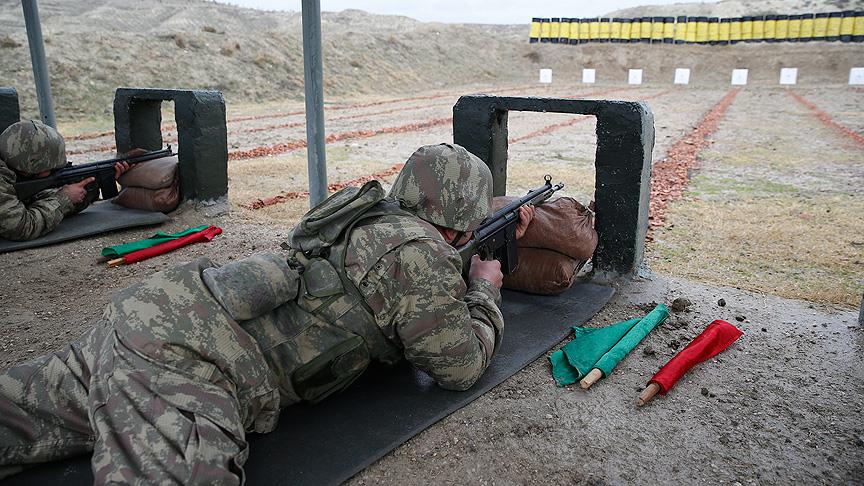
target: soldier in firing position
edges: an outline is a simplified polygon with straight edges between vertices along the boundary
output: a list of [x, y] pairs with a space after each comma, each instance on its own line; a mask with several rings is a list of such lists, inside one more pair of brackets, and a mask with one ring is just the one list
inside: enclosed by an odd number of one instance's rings
[[[56, 189], [43, 190], [26, 201], [19, 200], [14, 187], [18, 177], [46, 177], [54, 170], [66, 166], [65, 141], [55, 129], [35, 120], [18, 122], [10, 126], [0, 134], [0, 238], [18, 241], [32, 240], [51, 232], [64, 218], [80, 212], [89, 205], [86, 186], [96, 181], [93, 177]], [[130, 167], [126, 162], [118, 162], [115, 166], [115, 180]]]
[[[260, 253], [218, 268], [205, 257], [158, 273], [116, 294], [93, 329], [62, 351], [23, 363], [0, 375], [0, 478], [29, 465], [91, 451], [96, 484], [117, 483], [240, 484], [248, 451], [245, 433], [273, 431], [281, 408], [301, 401], [316, 402], [350, 385], [372, 360], [392, 364], [404, 358], [431, 376], [443, 389], [466, 390], [480, 378], [502, 340], [503, 320], [499, 307], [502, 276], [498, 261], [473, 260], [467, 283], [462, 278], [461, 260], [453, 245], [464, 242], [492, 209], [492, 176], [485, 164], [459, 145], [443, 144], [419, 148], [406, 163], [387, 197], [377, 181], [336, 193], [305, 215], [291, 233], [286, 254]], [[529, 207], [521, 213], [517, 236], [522, 236], [534, 214]]]

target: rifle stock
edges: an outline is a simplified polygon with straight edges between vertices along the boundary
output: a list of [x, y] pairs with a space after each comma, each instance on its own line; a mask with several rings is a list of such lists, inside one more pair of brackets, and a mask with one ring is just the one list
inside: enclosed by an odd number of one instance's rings
[[557, 191], [564, 187], [563, 183], [552, 185], [550, 175], [545, 175], [544, 180], [544, 185], [530, 191], [517, 201], [511, 203], [497, 211], [474, 231], [470, 241], [457, 249], [462, 261], [463, 274], [467, 276], [473, 255], [477, 254], [484, 260], [495, 259], [500, 261], [502, 273], [506, 275], [516, 271], [518, 264], [516, 237], [516, 230], [519, 220], [519, 209], [523, 206], [531, 204], [537, 205], [547, 200]]
[[175, 155], [169, 145], [166, 149], [151, 151], [135, 156], [114, 158], [85, 164], [71, 165], [55, 170], [47, 177], [22, 180], [15, 183], [15, 188], [18, 199], [25, 201], [44, 190], [78, 182], [92, 176], [96, 179], [95, 183], [87, 186], [87, 194], [95, 194], [98, 187], [103, 199], [110, 199], [118, 194], [114, 173], [114, 164], [124, 161], [131, 165], [155, 159]]

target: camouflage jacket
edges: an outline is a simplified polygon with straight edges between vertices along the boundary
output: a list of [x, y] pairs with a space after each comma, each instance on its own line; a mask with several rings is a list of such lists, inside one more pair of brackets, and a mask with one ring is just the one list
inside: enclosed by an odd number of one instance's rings
[[[264, 252], [204, 273], [204, 279], [215, 299], [256, 339], [270, 367], [278, 378], [282, 406], [301, 401], [316, 402], [345, 388], [362, 373], [371, 360], [392, 364], [403, 358], [430, 375], [443, 389], [466, 390], [483, 374], [502, 339], [503, 319], [498, 306], [500, 291], [489, 282], [478, 278], [466, 285], [461, 274], [461, 261], [457, 253], [431, 224], [400, 210], [391, 200], [373, 208], [374, 215], [365, 218], [330, 248], [327, 257], [313, 256], [290, 248], [287, 257]], [[297, 286], [284, 284], [295, 271]]]
[[0, 238], [19, 241], [31, 240], [39, 237], [51, 231], [61, 222], [63, 218], [81, 210], [85, 206], [75, 205], [64, 195], [58, 194], [59, 189], [51, 189], [40, 192], [28, 201], [20, 201], [16, 195], [14, 185], [17, 179], [15, 172], [0, 159]]
[[460, 256], [431, 224], [412, 216], [388, 215], [375, 218], [354, 229], [350, 234], [345, 266], [348, 277], [359, 287], [374, 315], [375, 323], [391, 345], [399, 349], [410, 363], [427, 373], [443, 388], [461, 390], [469, 388], [484, 372], [501, 341], [504, 319], [498, 307], [501, 298], [498, 289], [487, 280], [475, 279], [466, 284], [462, 277]]

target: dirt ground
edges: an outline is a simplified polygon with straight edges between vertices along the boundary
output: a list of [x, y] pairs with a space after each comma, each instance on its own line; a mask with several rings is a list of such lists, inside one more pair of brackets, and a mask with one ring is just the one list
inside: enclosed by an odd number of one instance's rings
[[[856, 306], [863, 291], [861, 256], [862, 149], [825, 126], [780, 89], [744, 89], [719, 127], [684, 200], [670, 206], [670, 226], [647, 249], [654, 276], [620, 284], [615, 298], [587, 325], [602, 326], [635, 316], [648, 304], [686, 297], [694, 304], [654, 331], [614, 373], [589, 391], [555, 387], [544, 357], [471, 404], [422, 433], [352, 479], [353, 484], [475, 483], [480, 484], [605, 483], [855, 483], [864, 475], [864, 427], [860, 419], [864, 396], [864, 340]], [[231, 213], [210, 220], [186, 206], [159, 230], [175, 231], [206, 222], [224, 227], [224, 234], [210, 243], [193, 246], [139, 264], [113, 269], [94, 263], [102, 247], [152, 235], [154, 228], [125, 231], [43, 248], [0, 255], [0, 269], [8, 282], [0, 291], [0, 369], [59, 348], [86, 330], [113, 292], [167, 266], [205, 255], [220, 263], [277, 247], [309, 202], [303, 198], [257, 210], [240, 207], [254, 199], [307, 188], [305, 150], [294, 150], [271, 157], [233, 160], [229, 165]], [[556, 85], [547, 88], [479, 85], [421, 93], [371, 106], [361, 100], [339, 100], [327, 114], [328, 134], [402, 126], [450, 116], [459, 93], [504, 90], [513, 95], [578, 96], [646, 100], [656, 117], [655, 161], [728, 92], [726, 88], [692, 88]], [[550, 114], [515, 113], [510, 116], [510, 195], [540, 184], [545, 172], [566, 183], [565, 193], [587, 203], [593, 195], [594, 120]], [[778, 273], [749, 275], [724, 254], [702, 258], [706, 248], [693, 243], [711, 237], [705, 218], [724, 218], [755, 208], [733, 231], [765, 224], [765, 208], [790, 202], [825, 207], [826, 201], [839, 201], [831, 215], [849, 224], [829, 240], [809, 240], [821, 227], [798, 222], [813, 247], [826, 249], [824, 259], [794, 258], [796, 232], [777, 232], [778, 243], [765, 252], [754, 246], [745, 255], [754, 266]], [[393, 167], [420, 145], [452, 140], [452, 125], [444, 123], [424, 129], [337, 141], [327, 146], [329, 182], [340, 182]], [[713, 319], [723, 318], [739, 326], [746, 334], [720, 356], [696, 368], [669, 393], [641, 410], [633, 401], [648, 378]], [[303, 124], [271, 129], [267, 126], [302, 122], [301, 104], [229, 106], [229, 151], [239, 151], [305, 137]], [[844, 87], [816, 91], [802, 88], [799, 92], [860, 134], [863, 94]], [[829, 297], [809, 301], [778, 298], [798, 268]], [[88, 150], [113, 141], [108, 136], [68, 142], [69, 150]], [[111, 127], [68, 125], [67, 135]], [[748, 241], [714, 234], [735, 249]], [[233, 118], [272, 114], [278, 109], [283, 116], [237, 121]], [[99, 158], [104, 152], [88, 152], [80, 158]], [[773, 214], [781, 226], [789, 214]]]

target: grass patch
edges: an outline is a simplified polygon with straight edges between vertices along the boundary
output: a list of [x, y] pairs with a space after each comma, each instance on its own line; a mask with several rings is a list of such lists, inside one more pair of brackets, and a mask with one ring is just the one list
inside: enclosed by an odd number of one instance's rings
[[799, 188], [791, 184], [784, 184], [762, 178], [748, 179], [739, 179], [723, 177], [718, 178], [707, 175], [698, 175], [692, 179], [688, 191], [694, 196], [714, 196], [723, 195], [746, 196], [766, 196], [782, 194], [793, 194], [799, 192]]
[[864, 198], [848, 196], [812, 196], [806, 201], [786, 194], [765, 198], [748, 198], [732, 201], [683, 200], [670, 205], [669, 227], [657, 232], [655, 241], [648, 246], [648, 259], [653, 270], [663, 274], [814, 302], [840, 304], [858, 307], [864, 289], [864, 219]]

